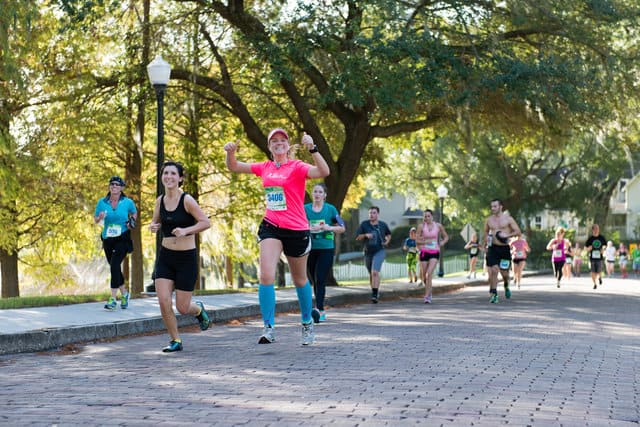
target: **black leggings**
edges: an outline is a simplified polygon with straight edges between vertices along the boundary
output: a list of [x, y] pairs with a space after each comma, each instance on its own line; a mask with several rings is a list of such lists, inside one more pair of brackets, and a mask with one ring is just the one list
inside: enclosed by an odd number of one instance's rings
[[308, 275], [313, 287], [316, 300], [316, 306], [318, 310], [323, 311], [326, 291], [326, 280], [329, 270], [332, 268], [334, 255], [334, 249], [314, 249], [310, 251], [307, 261], [307, 265]]
[[111, 289], [116, 289], [123, 285], [125, 280], [122, 272], [121, 265], [127, 254], [131, 245], [129, 234], [128, 232], [116, 238], [108, 238], [103, 240], [103, 247], [106, 258], [110, 266], [110, 271], [111, 275], [110, 286]]
[[565, 261], [553, 261], [554, 269], [554, 274], [557, 279], [557, 281], [560, 281], [563, 276], [563, 266], [565, 265]]

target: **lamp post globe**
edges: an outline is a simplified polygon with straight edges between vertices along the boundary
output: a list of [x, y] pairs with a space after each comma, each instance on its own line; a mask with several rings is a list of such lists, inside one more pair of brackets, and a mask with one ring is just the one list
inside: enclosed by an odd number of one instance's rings
[[[163, 192], [163, 188], [161, 180], [161, 170], [164, 159], [164, 95], [170, 79], [171, 67], [160, 55], [157, 55], [152, 62], [147, 65], [147, 70], [149, 79], [155, 91], [157, 103], [157, 134], [156, 183], [156, 195], [159, 197]], [[156, 259], [160, 251], [162, 236], [160, 232], [156, 232]], [[155, 284], [147, 288], [148, 291], [155, 291]], [[155, 281], [155, 266], [153, 277]]]
[[152, 62], [147, 65], [147, 70], [150, 81], [153, 86], [158, 85], [162, 85], [167, 86], [170, 79], [171, 68], [170, 64], [165, 61], [161, 56], [162, 55], [157, 55]]
[[[439, 218], [441, 225], [443, 222], [443, 209], [444, 201], [448, 194], [448, 189], [442, 183], [436, 190], [438, 197], [440, 201], [440, 218]], [[443, 260], [444, 256], [443, 252], [443, 248], [440, 248], [439, 265], [438, 277], [444, 277], [444, 265]]]

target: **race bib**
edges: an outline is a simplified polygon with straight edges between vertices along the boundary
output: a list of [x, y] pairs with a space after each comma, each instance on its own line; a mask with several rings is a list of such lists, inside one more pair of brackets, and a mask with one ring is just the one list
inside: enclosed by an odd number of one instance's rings
[[122, 233], [122, 227], [118, 224], [111, 224], [107, 226], [105, 233], [107, 238], [117, 237], [121, 235]]
[[414, 254], [418, 252], [418, 251], [417, 247], [409, 247], [408, 250], [409, 253], [413, 253]]
[[601, 259], [601, 254], [599, 250], [593, 250], [591, 256], [592, 259]]
[[282, 211], [286, 210], [286, 200], [283, 188], [278, 186], [274, 186], [265, 188], [266, 208], [273, 211]]
[[507, 259], [502, 259], [501, 261], [500, 259], [499, 268], [502, 270], [508, 270], [510, 266], [511, 261]]
[[424, 247], [425, 249], [430, 250], [437, 250], [438, 248], [438, 246], [437, 241], [433, 240], [428, 242], [424, 245]]
[[524, 255], [523, 251], [516, 251], [515, 256], [517, 258], [523, 258], [524, 256]]
[[553, 257], [556, 258], [562, 258], [563, 253], [562, 250], [558, 249], [557, 249], [553, 251]]
[[476, 247], [470, 249], [470, 254], [472, 255], [476, 255], [478, 252], [478, 248]]
[[[311, 228], [321, 226], [325, 224], [325, 221], [322, 219], [318, 220], [311, 220], [309, 221]], [[325, 231], [321, 230], [311, 231], [311, 233], [321, 233]]]

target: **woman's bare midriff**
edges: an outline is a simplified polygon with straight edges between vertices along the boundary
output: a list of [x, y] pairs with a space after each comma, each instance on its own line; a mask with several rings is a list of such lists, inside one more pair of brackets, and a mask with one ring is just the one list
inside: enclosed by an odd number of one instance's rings
[[195, 249], [195, 235], [186, 235], [188, 236], [176, 237], [163, 237], [162, 242], [162, 246], [168, 249], [176, 251], [183, 251], [188, 250]]

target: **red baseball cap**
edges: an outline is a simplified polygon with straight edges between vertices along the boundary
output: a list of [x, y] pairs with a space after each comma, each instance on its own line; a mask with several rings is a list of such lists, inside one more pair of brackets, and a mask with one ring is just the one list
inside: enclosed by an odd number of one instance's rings
[[272, 138], [272, 137], [279, 133], [283, 135], [287, 140], [288, 142], [289, 138], [289, 137], [287, 133], [284, 129], [280, 128], [275, 128], [270, 132], [268, 136], [267, 141], [268, 143]]

